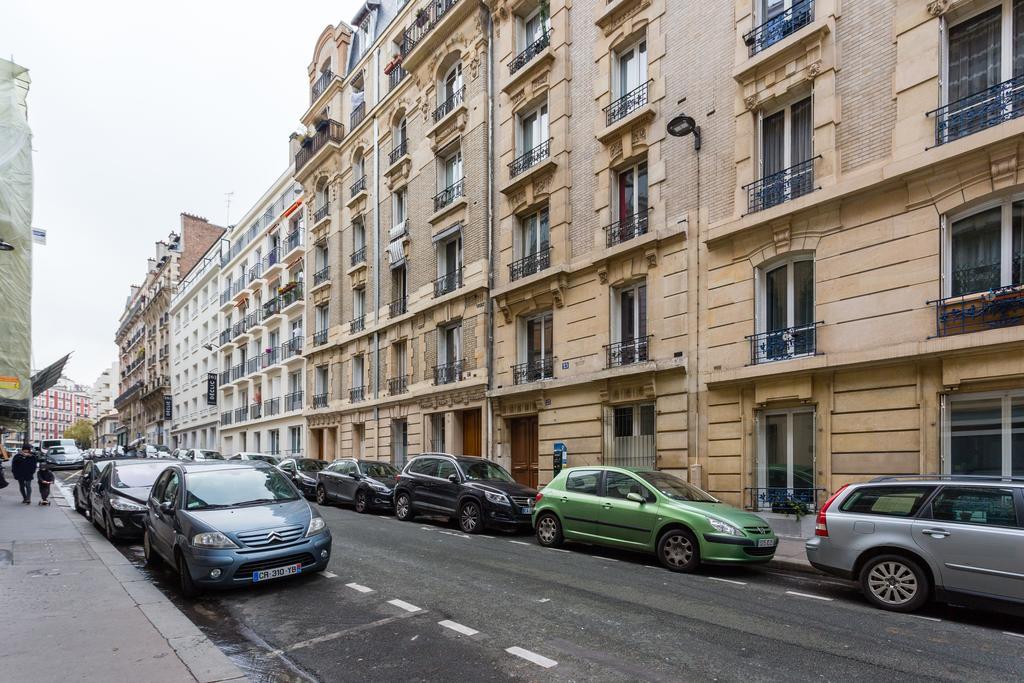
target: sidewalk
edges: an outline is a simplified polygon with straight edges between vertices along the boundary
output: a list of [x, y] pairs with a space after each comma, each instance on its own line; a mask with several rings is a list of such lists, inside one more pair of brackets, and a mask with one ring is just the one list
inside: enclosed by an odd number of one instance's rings
[[134, 680], [208, 683], [246, 680], [240, 670], [140, 572], [86, 520], [73, 511], [56, 487], [49, 507], [38, 506], [38, 492], [34, 490], [32, 506], [22, 505], [15, 481], [0, 493], [0, 642], [4, 643], [3, 671], [24, 681], [43, 682]]
[[769, 567], [786, 570], [819, 573], [810, 564], [807, 559], [805, 549], [805, 539], [785, 537], [779, 537], [779, 544], [774, 557], [768, 564]]

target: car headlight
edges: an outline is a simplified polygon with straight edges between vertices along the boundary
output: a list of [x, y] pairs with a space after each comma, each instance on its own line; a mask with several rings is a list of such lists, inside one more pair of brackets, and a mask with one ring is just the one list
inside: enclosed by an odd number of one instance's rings
[[326, 528], [326, 524], [323, 518], [318, 516], [312, 518], [306, 535], [307, 537], [315, 535], [321, 532]]
[[503, 494], [486, 491], [484, 493], [487, 500], [492, 503], [500, 505], [510, 506], [511, 504], [507, 497]]
[[315, 479], [306, 475], [300, 473], [299, 476], [300, 481], [305, 484], [311, 485], [316, 483]]
[[371, 483], [370, 485], [372, 489], [378, 492], [383, 493], [389, 493], [390, 490], [384, 485], [375, 483]]
[[720, 533], [736, 536], [744, 536], [743, 532], [738, 527], [718, 519], [709, 517], [708, 520], [713, 529]]
[[148, 508], [142, 505], [120, 497], [111, 497], [110, 502], [111, 507], [115, 510], [129, 512], [137, 512], [144, 511]]
[[236, 548], [238, 547], [234, 542], [221, 532], [215, 531], [200, 533], [195, 535], [192, 540], [192, 546], [202, 548]]

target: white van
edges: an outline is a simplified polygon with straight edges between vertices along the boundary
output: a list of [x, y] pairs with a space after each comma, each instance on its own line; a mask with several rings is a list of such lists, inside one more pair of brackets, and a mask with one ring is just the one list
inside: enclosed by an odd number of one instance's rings
[[77, 442], [73, 439], [61, 438], [63, 439], [45, 439], [40, 442], [40, 447], [43, 452], [50, 448], [56, 446], [66, 446], [77, 447]]

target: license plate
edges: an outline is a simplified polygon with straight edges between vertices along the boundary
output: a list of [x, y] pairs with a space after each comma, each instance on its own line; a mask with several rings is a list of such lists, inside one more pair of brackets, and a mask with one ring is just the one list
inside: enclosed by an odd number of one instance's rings
[[769, 537], [768, 539], [758, 539], [757, 543], [757, 547], [775, 547], [777, 540]]
[[528, 515], [532, 514], [532, 510], [529, 506], [525, 506], [520, 508], [521, 514]]
[[253, 573], [253, 581], [256, 582], [273, 579], [298, 574], [301, 572], [301, 564], [294, 564], [281, 567], [259, 571]]

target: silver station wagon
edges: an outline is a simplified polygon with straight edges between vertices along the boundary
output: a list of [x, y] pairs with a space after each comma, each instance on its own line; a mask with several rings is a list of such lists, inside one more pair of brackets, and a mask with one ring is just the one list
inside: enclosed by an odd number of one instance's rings
[[922, 476], [880, 478], [871, 482], [848, 485], [836, 492], [817, 513], [816, 536], [805, 544], [809, 562], [821, 571], [858, 581], [867, 600], [883, 609], [902, 612], [915, 611], [932, 598], [943, 602], [1020, 611], [1024, 606], [1024, 477]]

